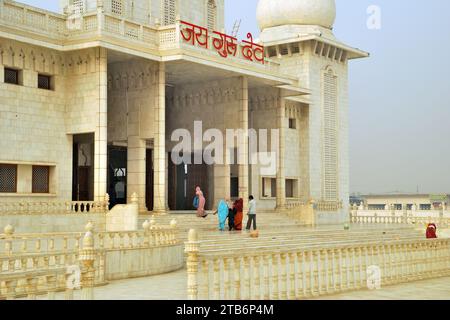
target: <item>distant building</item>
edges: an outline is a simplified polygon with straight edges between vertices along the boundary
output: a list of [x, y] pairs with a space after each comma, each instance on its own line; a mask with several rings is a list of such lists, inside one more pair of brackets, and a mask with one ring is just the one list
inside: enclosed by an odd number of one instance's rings
[[450, 194], [373, 194], [371, 195], [361, 195], [360, 197], [365, 206], [370, 210], [385, 210], [386, 205], [393, 205], [396, 210], [401, 210], [405, 207], [410, 211], [415, 204], [418, 210], [425, 210], [438, 209], [442, 206], [447, 207], [450, 203]]

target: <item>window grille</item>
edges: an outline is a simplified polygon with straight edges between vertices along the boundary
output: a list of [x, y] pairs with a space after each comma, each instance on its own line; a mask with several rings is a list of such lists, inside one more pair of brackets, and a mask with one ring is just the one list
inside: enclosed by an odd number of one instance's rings
[[84, 13], [85, 9], [84, 8], [85, 6], [84, 1], [86, 0], [73, 0], [73, 12], [74, 14], [78, 14], [82, 15]]
[[118, 15], [122, 15], [123, 13], [123, 1], [121, 0], [112, 0], [111, 3], [111, 12]]
[[46, 75], [43, 75], [39, 74], [38, 77], [38, 88], [47, 90], [51, 90], [51, 77]]
[[163, 24], [166, 25], [170, 25], [175, 24], [176, 18], [176, 5], [175, 0], [163, 0]]
[[214, 0], [209, 0], [207, 4], [207, 25], [209, 30], [215, 30], [216, 28], [217, 8], [216, 4]]
[[17, 165], [1, 164], [0, 165], [0, 193], [16, 193], [17, 191]]
[[327, 201], [333, 201], [338, 200], [338, 119], [337, 96], [337, 78], [330, 69], [324, 75], [324, 103], [323, 107], [324, 121], [323, 143], [324, 151], [323, 161], [324, 173], [324, 199]]
[[19, 83], [19, 71], [15, 69], [5, 68], [4, 71], [4, 81], [5, 83], [18, 85]]
[[33, 166], [32, 169], [32, 192], [35, 193], [49, 193], [49, 184], [50, 168], [46, 166]]

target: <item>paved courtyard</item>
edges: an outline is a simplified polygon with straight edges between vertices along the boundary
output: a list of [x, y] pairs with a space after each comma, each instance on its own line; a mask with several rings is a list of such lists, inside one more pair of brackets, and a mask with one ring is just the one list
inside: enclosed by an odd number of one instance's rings
[[[106, 286], [95, 288], [95, 298], [99, 300], [182, 300], [186, 299], [186, 271], [182, 270], [174, 273], [145, 278], [117, 281], [113, 282]], [[418, 299], [425, 300], [450, 300], [450, 278], [441, 278], [387, 287], [380, 290], [370, 291], [369, 290], [352, 292], [325, 297], [318, 298], [317, 300], [414, 300]]]

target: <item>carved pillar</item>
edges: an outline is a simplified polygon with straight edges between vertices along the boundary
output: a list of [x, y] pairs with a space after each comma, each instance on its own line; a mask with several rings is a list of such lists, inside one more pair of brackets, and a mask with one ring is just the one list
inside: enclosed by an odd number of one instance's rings
[[277, 163], [277, 174], [276, 178], [277, 182], [276, 197], [276, 208], [280, 210], [284, 210], [286, 203], [286, 197], [285, 174], [285, 136], [286, 126], [285, 103], [285, 99], [279, 97], [277, 108], [277, 126], [279, 130], [279, 143]]
[[83, 239], [83, 244], [82, 248], [79, 252], [79, 259], [81, 266], [81, 300], [94, 300], [94, 292], [95, 270], [94, 261], [95, 263], [95, 253], [93, 231], [93, 226], [90, 221], [86, 227], [86, 233]]
[[240, 77], [240, 85], [241, 92], [239, 96], [239, 129], [244, 130], [245, 134], [245, 139], [238, 139], [238, 150], [239, 154], [238, 158], [240, 162], [239, 165], [239, 197], [244, 200], [244, 211], [246, 211], [248, 207], [249, 187], [249, 161], [248, 142], [247, 135], [248, 137], [249, 119], [248, 94], [248, 79], [245, 77]]
[[158, 213], [166, 213], [168, 208], [166, 193], [166, 166], [167, 162], [166, 143], [165, 138], [166, 134], [165, 121], [166, 117], [165, 94], [165, 87], [166, 83], [165, 74], [165, 65], [162, 61], [159, 65], [159, 69], [157, 73], [157, 94], [155, 98], [155, 126], [156, 130], [154, 142], [154, 211]]
[[188, 300], [198, 300], [198, 259], [199, 247], [198, 234], [196, 230], [190, 229], [188, 237], [188, 242], [186, 243], [186, 247], [185, 251], [187, 255], [187, 288]]
[[97, 52], [98, 80], [99, 85], [98, 90], [97, 121], [95, 133], [95, 142], [94, 161], [95, 165], [94, 172], [94, 201], [103, 201], [104, 197], [107, 192], [107, 112], [108, 108], [107, 103], [107, 67], [108, 63], [107, 58], [107, 50], [104, 48], [99, 48]]

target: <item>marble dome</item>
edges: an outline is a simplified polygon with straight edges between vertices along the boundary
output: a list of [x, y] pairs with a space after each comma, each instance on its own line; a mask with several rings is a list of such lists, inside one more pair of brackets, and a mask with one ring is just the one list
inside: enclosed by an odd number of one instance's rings
[[336, 9], [335, 0], [260, 0], [257, 9], [257, 19], [260, 30], [268, 28], [286, 25], [316, 25], [331, 29], [333, 26], [336, 16]]

